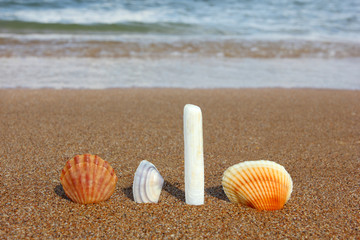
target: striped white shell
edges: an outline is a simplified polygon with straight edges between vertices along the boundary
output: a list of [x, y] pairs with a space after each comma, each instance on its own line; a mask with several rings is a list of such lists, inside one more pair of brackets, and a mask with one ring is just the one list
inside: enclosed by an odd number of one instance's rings
[[73, 158], [67, 161], [67, 162], [61, 173], [60, 180], [66, 194], [72, 201], [83, 204], [96, 203], [107, 200], [112, 195], [115, 190], [117, 181], [118, 179], [113, 168], [109, 164], [108, 162], [95, 155], [86, 154], [82, 155], [77, 155]]
[[155, 166], [151, 163], [145, 160], [142, 160], [135, 173], [133, 185], [133, 195], [135, 202], [140, 203], [157, 203], [159, 199], [161, 191], [163, 186], [164, 180]]
[[273, 210], [282, 209], [285, 203], [289, 200], [293, 186], [292, 180], [289, 174], [284, 167], [274, 162], [265, 160], [259, 160], [257, 161], [248, 161], [237, 164], [230, 167], [225, 171], [222, 180], [222, 184], [224, 191], [231, 202], [239, 203], [261, 210]]

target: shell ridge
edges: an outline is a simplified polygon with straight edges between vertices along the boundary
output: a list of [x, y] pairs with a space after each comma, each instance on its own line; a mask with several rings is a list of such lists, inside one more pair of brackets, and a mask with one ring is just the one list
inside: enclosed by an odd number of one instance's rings
[[287, 195], [286, 188], [287, 188], [291, 187], [289, 185], [289, 180], [287, 174], [285, 177], [284, 175], [284, 180], [283, 191], [286, 192], [286, 195], [284, 195], [284, 201], [286, 204], [287, 200]]
[[151, 169], [149, 180], [149, 183], [146, 188], [147, 190], [147, 194], [151, 202], [157, 202], [156, 199], [160, 196], [162, 187], [164, 181], [162, 177], [159, 173], [155, 166], [154, 168]]
[[256, 195], [255, 186], [253, 186], [252, 181], [252, 175], [249, 175], [249, 164], [247, 164], [242, 168], [242, 172], [238, 171], [238, 174], [242, 177], [243, 181], [242, 184], [244, 185], [245, 191], [244, 193], [247, 197], [247, 205], [252, 204], [253, 206], [257, 206], [256, 199]]
[[[230, 177], [229, 178], [227, 173], [231, 171], [231, 169], [230, 168], [225, 171], [225, 172], [222, 179], [223, 186], [223, 190], [230, 200], [236, 201], [238, 200], [235, 194], [234, 193], [233, 189], [226, 186], [233, 186], [233, 188], [236, 188], [238, 184], [237, 184], [234, 179], [233, 181]], [[240, 189], [240, 184], [239, 187]]]
[[291, 193], [293, 189], [293, 183], [291, 178], [288, 172], [287, 173], [288, 175], [287, 176], [289, 189], [290, 189], [286, 197], [286, 202], [289, 200]]
[[78, 195], [78, 190], [76, 186], [76, 182], [74, 177], [72, 175], [73, 170], [71, 171], [69, 170], [67, 174], [69, 181], [69, 185], [72, 186], [75, 199], [80, 200], [79, 193]]
[[73, 173], [75, 168], [72, 165], [71, 167], [71, 171], [69, 168], [68, 174], [70, 182], [70, 184], [73, 188], [74, 190], [75, 200], [76, 198], [79, 202], [80, 201], [80, 197], [78, 193], [78, 190], [76, 186], [77, 183], [75, 178], [74, 178], [72, 173]]
[[74, 165], [75, 165], [79, 164], [79, 160], [80, 156], [78, 155], [76, 155], [74, 159]]
[[95, 195], [94, 196], [93, 202], [98, 202], [102, 200], [102, 199], [106, 200], [106, 196], [104, 194], [105, 188], [100, 186], [106, 186], [110, 183], [107, 181], [106, 180], [107, 176], [108, 176], [106, 168], [106, 161], [105, 161], [97, 156], [98, 155], [94, 155], [94, 163], [95, 163], [99, 178], [96, 179], [98, 180], [94, 182], [94, 189], [96, 189], [97, 194]]
[[271, 168], [271, 174], [277, 177], [273, 179], [273, 183], [272, 183], [274, 190], [274, 194], [272, 203], [271, 203], [273, 208], [282, 208], [281, 206], [283, 205], [281, 201], [282, 196], [282, 190], [281, 192], [282, 185], [281, 178], [283, 174], [281, 174], [281, 170], [275, 169], [276, 168]]
[[267, 166], [265, 166], [266, 170], [266, 172], [268, 172], [269, 181], [268, 182], [270, 187], [269, 190], [269, 196], [264, 204], [263, 210], [264, 209], [269, 209], [269, 210], [273, 209], [277, 202], [278, 202], [279, 194], [280, 193], [278, 190], [280, 186], [279, 187], [278, 174], [278, 170], [272, 167], [267, 164]]
[[[149, 198], [148, 200], [146, 193], [146, 189], [143, 188], [146, 186], [146, 180], [147, 174], [149, 170], [149, 168], [146, 168], [146, 166], [147, 162], [143, 161], [141, 162], [142, 166], [140, 173], [139, 171], [140, 183], [139, 188], [140, 198], [142, 202], [147, 203], [149, 202]], [[146, 177], [143, 177], [144, 176]]]
[[136, 172], [135, 174], [133, 184], [133, 197], [135, 202], [137, 202], [139, 197], [139, 193], [138, 188], [135, 187], [135, 185], [138, 185], [138, 175], [137, 177]]
[[145, 164], [144, 166], [144, 170], [142, 171], [145, 171], [144, 174], [145, 177], [141, 178], [140, 183], [140, 192], [141, 200], [146, 203], [150, 202], [150, 201], [146, 193], [146, 180], [148, 176], [149, 168], [145, 168]]
[[275, 177], [276, 175], [276, 179], [274, 179], [273, 186], [275, 190], [273, 194], [274, 194], [273, 199], [271, 203], [272, 208], [282, 208], [283, 203], [281, 199], [283, 194], [281, 190], [282, 189], [282, 185], [281, 178], [283, 174], [280, 173], [282, 172], [276, 169], [271, 169]]
[[[71, 200], [76, 199], [75, 192], [75, 191], [72, 184], [71, 183], [71, 179], [69, 175], [67, 174], [66, 176], [65, 174], [62, 180], [63, 189], [65, 193]], [[69, 188], [73, 191], [69, 191], [68, 189]]]
[[140, 203], [157, 203], [159, 199], [164, 180], [155, 166], [151, 163], [146, 160], [140, 161], [140, 163], [135, 173], [133, 185], [133, 194], [135, 202]]
[[134, 176], [133, 189], [133, 196], [135, 201], [137, 202], [141, 201], [140, 190], [140, 184], [141, 178], [140, 173], [144, 167], [144, 166], [141, 162], [136, 171]]
[[291, 175], [288, 175], [289, 183], [289, 191], [286, 198], [286, 203], [290, 198], [291, 194], [293, 190], [293, 182], [290, 176]]
[[269, 173], [270, 178], [270, 182], [271, 189], [270, 196], [267, 203], [267, 208], [271, 210], [273, 208], [272, 206], [274, 202], [278, 201], [277, 199], [279, 194], [279, 190], [278, 192], [279, 187], [279, 183], [277, 179], [275, 178], [276, 174], [276, 173], [273, 168], [269, 167], [267, 167], [267, 169]]
[[94, 164], [96, 165], [93, 165], [95, 177], [93, 180], [92, 186], [93, 188], [93, 196], [91, 197], [92, 199], [91, 201], [93, 202], [97, 202], [100, 195], [99, 186], [100, 185], [102, 184], [102, 174], [103, 172], [101, 168], [98, 164]]
[[284, 206], [286, 202], [286, 198], [287, 194], [286, 189], [290, 188], [288, 186], [287, 179], [287, 175], [284, 174], [281, 178], [282, 180], [281, 189], [280, 189], [282, 193], [285, 193], [283, 194], [282, 195], [281, 200], [284, 204]]
[[266, 203], [266, 199], [265, 194], [266, 188], [264, 188], [264, 184], [259, 176], [260, 172], [259, 173], [259, 168], [250, 168], [250, 170], [252, 173], [253, 178], [254, 180], [253, 185], [254, 185], [256, 190], [254, 195], [257, 206], [259, 206], [259, 209], [261, 209], [265, 208]]
[[277, 181], [279, 182], [277, 190], [278, 192], [276, 196], [277, 197], [276, 199], [276, 203], [275, 201], [274, 205], [279, 205], [279, 208], [280, 206], [285, 204], [284, 198], [283, 189], [283, 179], [284, 175], [283, 174], [279, 174], [281, 173], [279, 169], [277, 172], [276, 170], [277, 174]]
[[103, 189], [99, 186], [102, 186], [104, 183], [104, 170], [102, 166], [102, 161], [97, 160], [95, 156], [94, 161], [95, 164], [94, 167], [96, 170], [95, 180], [93, 183], [94, 189], [94, 193], [95, 193], [92, 198], [92, 202], [98, 202], [100, 198], [100, 197], [103, 193]]
[[[240, 184], [237, 184], [237, 188], [243, 195], [247, 196], [248, 194], [249, 188], [246, 182], [246, 179], [242, 175], [238, 173], [240, 178], [237, 180], [240, 181]], [[244, 204], [247, 205], [249, 204], [249, 199], [247, 198], [243, 198], [245, 199]]]
[[[286, 193], [286, 195], [284, 195], [284, 202], [286, 203], [288, 200], [288, 194], [290, 191], [290, 194], [292, 190], [292, 187], [290, 187], [291, 178], [290, 178], [288, 173], [284, 168], [284, 172], [286, 172], [286, 175], [284, 175], [284, 180], [283, 189], [284, 193], [285, 191]], [[289, 192], [287, 192], [286, 191], [286, 189], [291, 189]]]
[[227, 195], [231, 202], [239, 203], [239, 202], [251, 207], [261, 210], [274, 210], [282, 208], [290, 197], [292, 190], [292, 181], [291, 177], [284, 167], [274, 162], [266, 160], [260, 160], [256, 161], [248, 161], [233, 165], [225, 171], [222, 179], [222, 183], [225, 194]]
[[266, 166], [263, 166], [259, 168], [259, 170], [261, 173], [261, 175], [262, 179], [261, 179], [264, 184], [264, 189], [265, 187], [266, 191], [264, 191], [265, 195], [265, 199], [270, 199], [272, 197], [273, 191], [273, 187], [271, 183], [270, 183], [268, 179], [267, 170]]
[[258, 193], [259, 199], [258, 199], [260, 206], [261, 204], [262, 209], [266, 209], [265, 208], [267, 201], [267, 197], [266, 197], [268, 193], [266, 186], [266, 182], [263, 181], [261, 171], [260, 172], [261, 167], [257, 167], [259, 168], [253, 168], [254, 172], [256, 177], [258, 177], [257, 180], [256, 185], [257, 185], [259, 190]]
[[[244, 180], [240, 173], [234, 169], [230, 169], [230, 168], [226, 171], [229, 173], [234, 174], [238, 174], [241, 179], [236, 179], [237, 181], [234, 180], [228, 177], [229, 174], [225, 175], [224, 173], [223, 181], [230, 186], [232, 186], [239, 191], [244, 195], [246, 195], [246, 190], [247, 192], [246, 186], [243, 181], [245, 181]], [[231, 193], [231, 196], [229, 197], [229, 194], [226, 194], [229, 198], [234, 199], [232, 200], [236, 202], [240, 201], [244, 204], [247, 205], [248, 200], [240, 195], [236, 195], [235, 193], [236, 192], [232, 190], [230, 191], [231, 188], [229, 188], [225, 187], [225, 193]], [[241, 197], [242, 201], [237, 197]]]
[[[72, 170], [69, 170], [70, 175], [71, 177], [72, 183], [75, 189], [77, 199], [80, 201], [82, 200], [81, 194], [79, 193], [80, 189], [78, 182], [77, 169], [77, 165], [73, 165], [71, 169]], [[76, 173], [76, 175], [74, 174], [72, 173]]]
[[[242, 185], [239, 185], [240, 188], [237, 188], [241, 191], [243, 195], [247, 196], [246, 198], [245, 205], [247, 205], [251, 204], [252, 196], [248, 194], [252, 190], [250, 185], [248, 184], [249, 180], [247, 175], [243, 172], [236, 171], [236, 175], [237, 173], [239, 177], [238, 179]], [[241, 187], [242, 186], [244, 187]]]
[[98, 202], [101, 198], [102, 195], [104, 198], [104, 193], [105, 187], [100, 187], [103, 186], [107, 186], [105, 185], [109, 183], [105, 181], [107, 177], [106, 174], [106, 170], [103, 166], [99, 166], [98, 169], [100, 173], [99, 172], [100, 178], [97, 180], [100, 181], [96, 183], [97, 187], [97, 193], [96, 197], [95, 202]]
[[[108, 170], [108, 169], [103, 170], [108, 172], [108, 174], [105, 174], [104, 181], [104, 186], [106, 186], [102, 188], [102, 195], [104, 196], [104, 200], [108, 199], [111, 195], [112, 193], [110, 189], [111, 185], [112, 177]], [[109, 195], [110, 193], [110, 196]]]
[[86, 190], [85, 190], [87, 195], [89, 196], [90, 194], [89, 195], [91, 188], [90, 175], [91, 167], [89, 163], [89, 162], [84, 163], [86, 164], [86, 167], [88, 171], [86, 171], [85, 176], [84, 182], [86, 183], [85, 186], [86, 186]]
[[101, 195], [103, 192], [102, 188], [99, 186], [103, 186], [101, 185], [104, 184], [104, 174], [105, 172], [103, 166], [103, 160], [102, 162], [100, 158], [94, 157], [94, 160], [96, 172], [96, 176], [94, 183], [94, 189], [96, 193], [95, 195], [94, 193], [94, 202], [98, 202], [101, 197]]
[[96, 189], [95, 179], [96, 179], [97, 168], [95, 162], [95, 161], [97, 157], [95, 154], [95, 157], [90, 159], [91, 169], [91, 174], [92, 178], [91, 183], [91, 190], [89, 194], [90, 198], [89, 199], [90, 202], [94, 202], [95, 201]]
[[83, 173], [81, 170], [81, 169], [83, 166], [82, 162], [83, 164], [85, 157], [86, 156], [81, 156], [77, 155], [75, 158], [74, 170], [76, 171], [77, 179], [76, 178], [78, 190], [80, 201], [82, 202], [86, 201], [86, 197], [84, 192], [85, 190], [84, 182], [82, 181], [83, 177]]
[[261, 207], [261, 209], [264, 209], [267, 201], [266, 198], [267, 200], [268, 193], [266, 185], [266, 181], [264, 181], [264, 180], [261, 169], [263, 168], [260, 166], [257, 168], [252, 168], [254, 179], [255, 180], [256, 180], [255, 184], [257, 187], [258, 202]]
[[245, 184], [244, 185], [246, 188], [247, 189], [246, 194], [248, 196], [249, 202], [251, 202], [253, 205], [258, 206], [257, 200], [256, 197], [256, 192], [255, 188], [252, 183], [251, 180], [250, 176], [248, 174], [248, 170], [247, 168], [241, 173], [246, 176]]
[[74, 166], [76, 170], [77, 174], [77, 180], [78, 192], [80, 197], [80, 201], [85, 202], [86, 200], [86, 194], [84, 193], [85, 189], [84, 183], [85, 184], [82, 180], [83, 180], [83, 171], [81, 171], [81, 167], [82, 168], [84, 164], [80, 163], [80, 160], [84, 161], [85, 155], [81, 160], [79, 155], [78, 157], [77, 155], [76, 161], [75, 159], [76, 164]]
[[[270, 200], [270, 199], [274, 198], [275, 195], [276, 197], [276, 186], [274, 186], [274, 182], [272, 178], [273, 173], [272, 172], [272, 168], [267, 165], [269, 164], [265, 165], [264, 164], [263, 168], [266, 178], [265, 180], [268, 187], [268, 189], [267, 194], [268, 192], [267, 203], [266, 203], [267, 205]], [[264, 208], [265, 209], [266, 209], [265, 205]]]
[[61, 175], [60, 179], [66, 194], [72, 201], [84, 204], [97, 202], [107, 200], [115, 190], [116, 186], [117, 178], [115, 173], [112, 173], [113, 169], [110, 164], [98, 157], [90, 154], [85, 154], [83, 155], [77, 155], [66, 163]]
[[[227, 189], [226, 188], [225, 192], [228, 197], [234, 199], [234, 201], [239, 202], [246, 205], [248, 200], [240, 195], [236, 195], [235, 191], [230, 191]], [[246, 190], [246, 189], [241, 186], [240, 184], [233, 182], [233, 184], [228, 184], [231, 185], [232, 185], [238, 189], [238, 191], [242, 193], [243, 194], [245, 194]], [[232, 182], [229, 179], [227, 183]], [[230, 194], [231, 196], [228, 195]]]
[[[148, 198], [150, 202], [151, 200], [153, 195], [152, 194], [152, 190], [151, 192], [150, 185], [152, 184], [146, 184], [145, 187], [145, 194], [147, 198], [147, 200]], [[148, 170], [146, 179], [151, 183], [153, 177], [153, 173], [154, 169], [153, 168], [149, 168]]]
[[[146, 188], [147, 190], [147, 195], [152, 202], [154, 201], [152, 200], [156, 197], [157, 191], [156, 187], [157, 181], [157, 172], [156, 168], [151, 168], [150, 172], [149, 173], [149, 183]], [[151, 187], [152, 186], [154, 187]]]
[[[82, 196], [84, 201], [88, 201], [88, 196], [89, 182], [86, 181], [87, 177], [86, 177], [88, 173], [89, 170], [87, 162], [88, 156], [85, 156], [82, 162], [78, 164], [79, 172], [80, 184], [82, 188]], [[82, 169], [84, 170], [81, 170]]]
[[137, 193], [137, 197], [138, 201], [142, 202], [143, 200], [142, 201], [141, 188], [141, 173], [143, 173], [145, 166], [143, 163], [143, 161], [141, 161], [139, 166], [137, 170], [136, 171], [135, 175], [137, 182], [136, 180], [136, 184], [132, 185], [135, 187]]
[[244, 190], [240, 193], [245, 196], [246, 202], [245, 200], [245, 205], [253, 205], [253, 200], [254, 196], [251, 194], [253, 191], [253, 187], [250, 183], [251, 181], [250, 177], [247, 172], [248, 170], [248, 164], [243, 164], [243, 166], [239, 165], [238, 166], [242, 167], [241, 169], [237, 169], [237, 168], [234, 169], [238, 177], [237, 179], [241, 182], [240, 183], [243, 187], [238, 188]]
[[106, 200], [110, 198], [115, 191], [116, 189], [116, 184], [118, 180], [118, 178], [115, 173], [115, 171], [107, 161], [103, 160], [103, 162], [107, 163], [107, 169], [106, 167], [107, 173], [108, 178], [109, 176], [109, 184], [106, 185], [107, 189], [107, 195], [106, 195], [104, 200]]
[[84, 199], [88, 200], [87, 198], [90, 186], [89, 185], [90, 183], [86, 180], [90, 178], [88, 177], [89, 171], [89, 166], [87, 162], [83, 162], [85, 163], [82, 163], [83, 167], [85, 170], [86, 171], [82, 171], [81, 178], [81, 183], [83, 187], [83, 191]]
[[279, 175], [279, 182], [280, 182], [279, 186], [279, 190], [278, 190], [279, 192], [278, 199], [279, 197], [278, 201], [280, 204], [283, 203], [285, 203], [285, 199], [286, 195], [282, 194], [284, 191], [285, 180], [285, 176], [280, 174]]
[[151, 181], [152, 188], [150, 188], [151, 194], [151, 202], [156, 203], [158, 202], [160, 197], [162, 188], [164, 183], [164, 180], [157, 168], [152, 164], [153, 168], [152, 183]]

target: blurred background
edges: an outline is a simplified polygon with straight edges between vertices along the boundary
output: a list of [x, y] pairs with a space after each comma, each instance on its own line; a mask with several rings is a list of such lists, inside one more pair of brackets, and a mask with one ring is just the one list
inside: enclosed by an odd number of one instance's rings
[[28, 88], [89, 88], [146, 87], [225, 88], [260, 87], [304, 87], [317, 88], [360, 89], [360, 2], [356, 0], [277, 0], [200, 1], [190, 0], [178, 1], [170, 0], [118, 1], [44, 0], [0, 0], [0, 87], [5, 88], [23, 87]]

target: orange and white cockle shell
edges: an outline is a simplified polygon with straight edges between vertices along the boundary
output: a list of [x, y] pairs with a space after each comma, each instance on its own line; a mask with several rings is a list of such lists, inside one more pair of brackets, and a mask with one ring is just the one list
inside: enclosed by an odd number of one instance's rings
[[256, 161], [246, 161], [229, 167], [224, 173], [222, 180], [222, 184], [224, 191], [231, 202], [239, 203], [261, 210], [273, 210], [282, 209], [285, 204], [289, 199], [293, 188], [293, 183], [289, 174], [284, 167], [274, 162], [265, 160], [260, 160]]
[[83, 204], [96, 203], [109, 199], [115, 190], [116, 184], [118, 179], [113, 168], [109, 164], [108, 162], [95, 155], [86, 154], [82, 155], [78, 155], [68, 161], [67, 162], [61, 173], [60, 180], [66, 194], [72, 201]]

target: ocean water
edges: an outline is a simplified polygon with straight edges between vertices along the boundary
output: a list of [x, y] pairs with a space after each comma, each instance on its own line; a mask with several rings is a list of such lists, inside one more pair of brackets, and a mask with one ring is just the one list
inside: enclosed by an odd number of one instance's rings
[[24, 87], [29, 88], [53, 87], [59, 88], [159, 87], [211, 88], [216, 87], [298, 87], [360, 89], [359, 65], [360, 53], [360, 2], [356, 0], [280, 0], [276, 1], [264, 0], [221, 1], [215, 0], [202, 1], [146, 0], [142, 1], [22, 0], [0, 0], [0, 88]]

